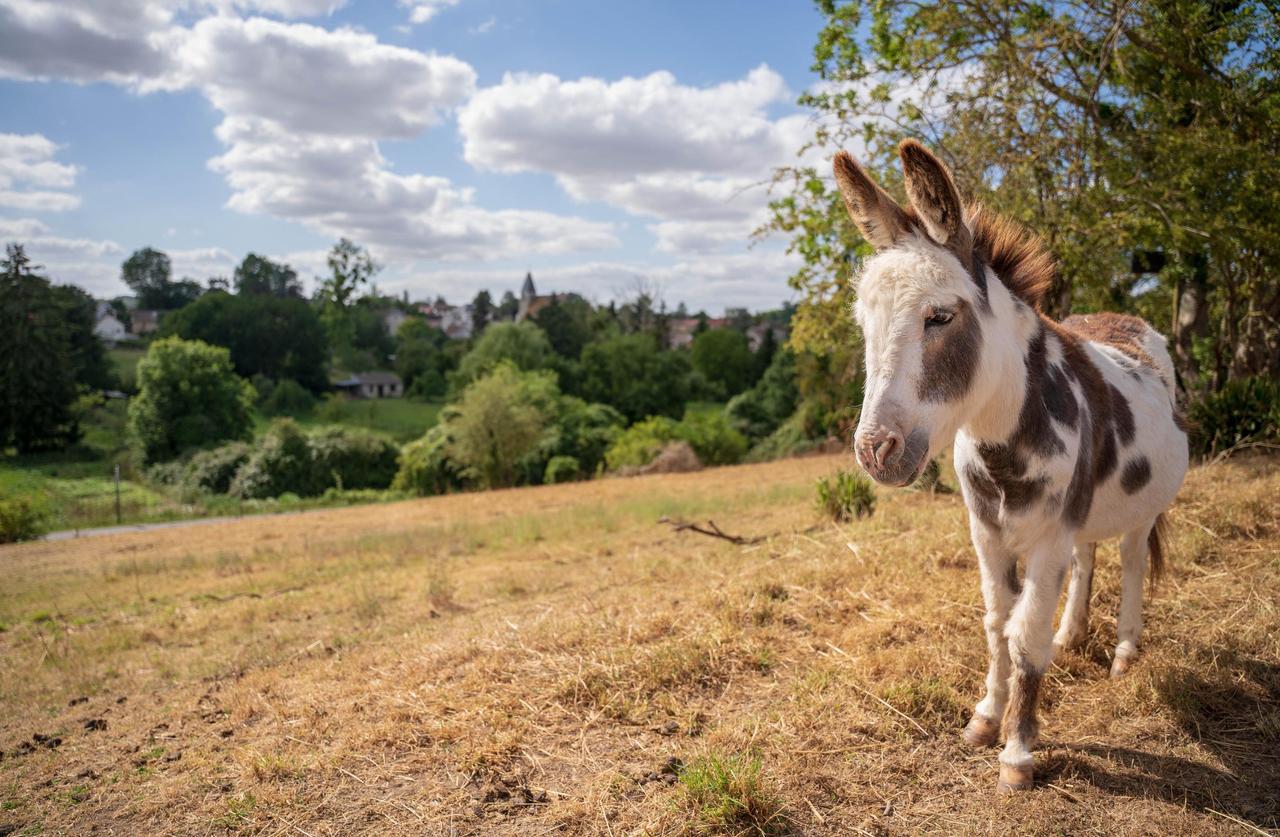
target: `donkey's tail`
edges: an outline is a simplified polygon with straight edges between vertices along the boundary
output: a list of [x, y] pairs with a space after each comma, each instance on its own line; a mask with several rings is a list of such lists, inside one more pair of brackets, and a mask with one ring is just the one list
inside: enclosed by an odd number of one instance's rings
[[1166, 513], [1162, 512], [1156, 518], [1148, 536], [1150, 571], [1150, 585], [1154, 588], [1165, 572], [1165, 556], [1168, 539], [1168, 522]]

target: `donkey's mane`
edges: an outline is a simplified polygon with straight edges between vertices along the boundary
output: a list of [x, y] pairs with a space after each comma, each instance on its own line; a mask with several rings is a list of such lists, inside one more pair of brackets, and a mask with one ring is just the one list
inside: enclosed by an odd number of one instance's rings
[[1057, 264], [1039, 237], [1015, 222], [1000, 216], [977, 203], [968, 206], [968, 219], [976, 249], [1010, 292], [1038, 311], [1044, 298], [1057, 276]]

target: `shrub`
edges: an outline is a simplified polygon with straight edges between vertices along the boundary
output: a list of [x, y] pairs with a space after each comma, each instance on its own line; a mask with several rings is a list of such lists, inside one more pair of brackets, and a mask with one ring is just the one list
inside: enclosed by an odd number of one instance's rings
[[512, 364], [504, 362], [495, 367], [492, 372], [467, 387], [456, 407], [456, 413], [450, 421], [450, 441], [447, 452], [449, 457], [461, 467], [463, 475], [486, 488], [512, 486], [520, 474], [519, 461], [532, 452], [542, 436], [553, 413], [555, 401], [558, 393], [552, 372], [522, 372]]
[[40, 498], [29, 496], [0, 497], [0, 543], [13, 543], [38, 538], [47, 531], [49, 512], [47, 506]]
[[326, 486], [317, 477], [308, 440], [296, 423], [288, 418], [275, 420], [248, 460], [238, 471], [230, 487], [230, 493], [245, 499], [264, 499], [290, 492], [303, 496], [311, 496], [321, 493]]
[[1231, 380], [1220, 390], [1191, 405], [1190, 416], [1193, 425], [1192, 442], [1194, 450], [1206, 455], [1221, 451], [1243, 442], [1275, 438], [1280, 431], [1280, 381], [1259, 377]]
[[554, 484], [575, 481], [580, 477], [581, 469], [578, 461], [574, 456], [553, 456], [547, 464], [542, 482], [549, 484]]
[[527, 483], [544, 482], [548, 465], [554, 457], [571, 457], [578, 461], [578, 474], [587, 475], [595, 473], [603, 461], [606, 452], [622, 432], [626, 420], [618, 411], [604, 404], [588, 403], [574, 396], [562, 396], [555, 400], [552, 418], [535, 448], [521, 460], [521, 470]]
[[155, 341], [137, 367], [139, 394], [131, 400], [128, 409], [129, 434], [142, 451], [146, 463], [169, 461], [189, 449], [205, 447], [224, 441], [249, 438], [252, 426], [250, 408], [255, 394], [251, 384], [234, 374], [228, 350], [201, 342], [170, 337]]
[[265, 393], [259, 388], [259, 409], [268, 416], [298, 415], [310, 412], [316, 404], [316, 398], [297, 382], [291, 379], [284, 379], [277, 382], [272, 382]]
[[371, 433], [340, 427], [330, 427], [315, 432], [308, 439], [317, 484], [344, 490], [367, 489], [386, 489], [397, 474], [399, 448], [387, 438]]
[[447, 422], [443, 421], [432, 428], [421, 438], [404, 446], [398, 459], [398, 469], [392, 484], [392, 489], [422, 496], [441, 494], [459, 487], [462, 483], [460, 468], [448, 457], [448, 449], [451, 442]]
[[751, 449], [747, 457], [748, 461], [759, 462], [800, 455], [813, 451], [820, 443], [807, 437], [804, 431], [804, 416], [799, 410], [776, 430]]
[[689, 801], [696, 808], [697, 816], [705, 826], [716, 831], [738, 834], [777, 835], [786, 833], [789, 829], [781, 800], [767, 788], [761, 774], [760, 759], [736, 755], [722, 757], [714, 754], [696, 760], [679, 771], [679, 778]]
[[747, 452], [748, 444], [747, 438], [733, 428], [722, 412], [709, 413], [687, 413], [676, 429], [677, 437], [690, 445], [704, 465], [725, 465], [739, 463]]
[[655, 416], [636, 423], [621, 433], [605, 454], [605, 460], [609, 470], [617, 470], [628, 467], [638, 468], [646, 465], [654, 459], [667, 443], [677, 439], [677, 423], [671, 419], [664, 416]]
[[853, 519], [870, 516], [874, 512], [875, 498], [874, 489], [869, 479], [854, 471], [841, 471], [832, 478], [821, 478], [817, 484], [817, 497], [819, 510], [837, 522], [846, 522]]
[[195, 454], [185, 468], [181, 483], [188, 488], [209, 493], [222, 494], [227, 493], [238, 470], [251, 458], [251, 447], [243, 442], [234, 442], [214, 449]]

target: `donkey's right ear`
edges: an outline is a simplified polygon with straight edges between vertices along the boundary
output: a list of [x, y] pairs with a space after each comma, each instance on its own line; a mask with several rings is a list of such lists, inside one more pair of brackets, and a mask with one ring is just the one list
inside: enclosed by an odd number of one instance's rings
[[835, 157], [833, 167], [838, 187], [850, 216], [866, 240], [877, 250], [891, 247], [908, 232], [909, 226], [907, 215], [891, 196], [870, 178], [846, 151], [839, 151]]

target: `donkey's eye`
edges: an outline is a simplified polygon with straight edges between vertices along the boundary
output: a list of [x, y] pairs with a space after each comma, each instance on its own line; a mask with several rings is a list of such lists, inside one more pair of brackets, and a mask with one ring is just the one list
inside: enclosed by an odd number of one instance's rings
[[954, 313], [943, 310], [938, 310], [926, 319], [926, 326], [930, 327], [946, 325], [954, 319]]

